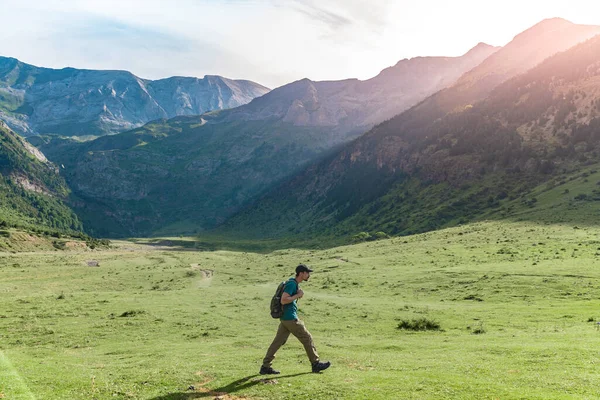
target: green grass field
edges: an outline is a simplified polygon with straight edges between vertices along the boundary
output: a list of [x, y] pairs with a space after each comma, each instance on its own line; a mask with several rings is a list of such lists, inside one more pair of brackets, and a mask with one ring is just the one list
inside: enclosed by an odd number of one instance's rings
[[[117, 242], [112, 250], [41, 250], [25, 253], [0, 253], [0, 399], [137, 399], [166, 400], [193, 399], [598, 399], [600, 353], [600, 265], [600, 228], [534, 224], [530, 222], [483, 222], [435, 232], [324, 250], [278, 250], [266, 254], [226, 251], [198, 251], [166, 242], [161, 246], [145, 246], [129, 242]], [[292, 337], [279, 353], [274, 365], [283, 374], [265, 377], [257, 374], [263, 357], [278, 325], [268, 314], [268, 304], [278, 282], [289, 276], [298, 262], [308, 263], [317, 271], [303, 286], [305, 297], [299, 302], [300, 314], [314, 338], [322, 359], [333, 362], [330, 370], [313, 375], [302, 346]], [[415, 331], [398, 329], [399, 324], [422, 318], [439, 324], [441, 330]], [[99, 267], [87, 266], [97, 260]]]

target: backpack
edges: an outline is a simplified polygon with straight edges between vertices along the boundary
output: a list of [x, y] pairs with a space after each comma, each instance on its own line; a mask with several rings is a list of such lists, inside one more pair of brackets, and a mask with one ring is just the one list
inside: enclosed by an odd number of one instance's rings
[[272, 318], [281, 318], [283, 315], [283, 305], [281, 304], [281, 300], [285, 286], [288, 281], [282, 281], [278, 286], [274, 295], [271, 300], [270, 307], [270, 311]]

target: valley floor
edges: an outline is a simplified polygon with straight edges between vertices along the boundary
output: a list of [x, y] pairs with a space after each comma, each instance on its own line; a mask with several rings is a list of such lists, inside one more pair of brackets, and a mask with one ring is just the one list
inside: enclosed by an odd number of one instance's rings
[[[0, 399], [130, 399], [171, 400], [204, 398], [245, 399], [586, 399], [598, 398], [600, 351], [600, 228], [501, 222], [482, 222], [441, 231], [326, 250], [280, 250], [265, 254], [223, 251], [205, 252], [176, 247], [167, 242], [157, 247], [117, 241], [111, 249], [96, 251], [77, 249], [0, 254]], [[269, 317], [268, 304], [278, 282], [289, 276], [300, 261], [311, 265], [315, 271], [309, 282], [302, 284], [306, 296], [299, 303], [300, 315], [312, 333], [321, 357], [333, 366], [322, 374], [312, 374], [301, 344], [292, 337], [279, 353], [274, 365], [283, 374], [265, 377], [258, 375], [261, 360], [277, 329], [277, 321]], [[399, 329], [399, 324], [410, 325], [415, 319], [439, 325], [440, 330], [416, 331]]]

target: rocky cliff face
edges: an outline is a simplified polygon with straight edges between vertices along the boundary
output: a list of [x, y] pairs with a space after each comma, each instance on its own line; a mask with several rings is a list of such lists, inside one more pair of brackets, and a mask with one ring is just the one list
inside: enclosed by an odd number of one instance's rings
[[207, 76], [202, 79], [186, 77], [174, 77], [155, 81], [142, 79], [126, 71], [103, 71], [66, 68], [59, 70], [35, 67], [11, 58], [0, 57], [0, 117], [21, 134], [28, 135], [51, 133], [66, 135], [103, 135], [132, 129], [153, 120], [184, 115], [198, 115], [209, 111], [240, 106], [268, 92], [267, 88], [253, 82], [241, 80], [232, 80], [217, 76]]

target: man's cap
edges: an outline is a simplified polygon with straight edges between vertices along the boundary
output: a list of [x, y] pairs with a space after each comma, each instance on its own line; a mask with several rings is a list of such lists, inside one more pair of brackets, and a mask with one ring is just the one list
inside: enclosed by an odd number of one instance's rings
[[313, 270], [309, 268], [309, 267], [304, 264], [299, 264], [296, 268], [296, 274], [303, 272], [313, 272]]

